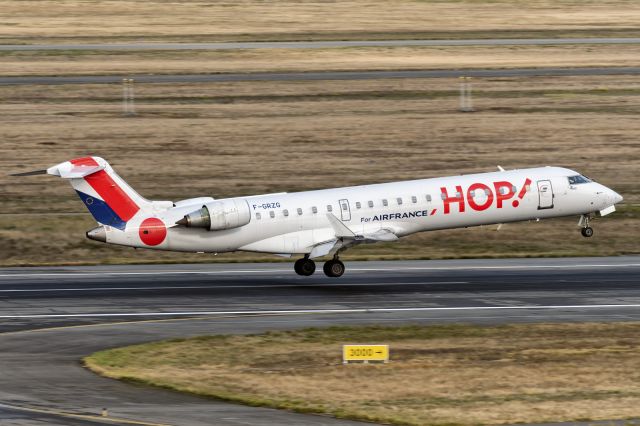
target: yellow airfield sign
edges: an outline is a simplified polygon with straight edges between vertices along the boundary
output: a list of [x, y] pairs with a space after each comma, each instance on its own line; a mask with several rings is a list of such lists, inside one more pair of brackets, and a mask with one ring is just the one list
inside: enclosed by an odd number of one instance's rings
[[389, 349], [388, 345], [343, 345], [343, 363], [350, 363], [348, 362], [358, 361], [366, 363], [370, 361], [382, 362], [386, 363], [389, 359]]

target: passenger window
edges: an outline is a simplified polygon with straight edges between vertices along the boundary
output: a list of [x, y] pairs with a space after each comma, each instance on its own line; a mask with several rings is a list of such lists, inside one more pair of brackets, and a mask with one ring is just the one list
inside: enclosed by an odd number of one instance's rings
[[328, 212], [332, 212], [332, 205], [327, 205], [327, 210]]
[[515, 193], [517, 192], [517, 188], [514, 184], [512, 187], [512, 192]]
[[297, 213], [298, 215], [302, 215], [303, 213], [302, 209], [301, 208], [297, 208]]
[[270, 211], [269, 214], [271, 218], [275, 218], [275, 213], [274, 211]]
[[383, 206], [386, 206], [384, 207], [388, 206], [388, 202], [387, 199], [383, 199], [382, 202]]
[[488, 197], [492, 194], [491, 193], [489, 189], [485, 189], [484, 191], [486, 196]]
[[411, 199], [413, 204], [417, 203], [417, 198], [416, 196], [412, 196]]
[[403, 201], [401, 197], [398, 197], [397, 199], [397, 203], [398, 205], [402, 205], [403, 203]]
[[312, 213], [316, 214], [317, 212], [318, 211], [316, 206], [313, 206], [312, 209]]
[[289, 215], [289, 213], [287, 209], [284, 209], [283, 211], [283, 215], [286, 217], [290, 216]]
[[374, 205], [373, 201], [368, 201], [368, 205], [371, 209], [372, 207], [373, 209]]
[[[427, 194], [426, 197], [427, 202], [431, 202], [432, 200], [432, 199], [431, 195]], [[445, 199], [444, 194], [442, 194], [442, 198], [443, 200]]]
[[256, 212], [256, 216], [255, 214], [257, 220], [260, 220], [261, 218], [261, 214], [260, 212]]
[[356, 207], [357, 209], [361, 209], [361, 204], [360, 202], [356, 202]]

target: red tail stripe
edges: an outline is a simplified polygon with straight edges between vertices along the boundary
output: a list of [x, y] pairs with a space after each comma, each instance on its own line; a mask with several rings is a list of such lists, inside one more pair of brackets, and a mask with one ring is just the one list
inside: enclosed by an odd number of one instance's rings
[[114, 211], [124, 222], [128, 221], [139, 211], [139, 207], [116, 183], [103, 169], [99, 171], [87, 176], [84, 179]]
[[71, 160], [70, 161], [73, 165], [78, 166], [98, 166], [98, 163], [91, 157], [81, 157], [83, 158], [79, 158]]

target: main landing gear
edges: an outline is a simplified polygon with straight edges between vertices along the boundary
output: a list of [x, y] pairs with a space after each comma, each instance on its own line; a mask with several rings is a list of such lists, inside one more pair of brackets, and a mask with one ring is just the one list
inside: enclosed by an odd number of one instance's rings
[[[343, 275], [345, 271], [345, 266], [336, 255], [336, 257], [324, 263], [323, 270], [328, 277], [339, 277]], [[294, 270], [298, 275], [309, 276], [315, 272], [316, 266], [314, 261], [305, 256], [305, 257], [296, 261], [294, 265]]]
[[324, 263], [323, 269], [324, 273], [329, 277], [338, 277], [342, 276], [345, 271], [345, 267], [343, 263], [339, 260], [337, 256], [332, 259]]
[[304, 258], [300, 259], [295, 262], [294, 267], [295, 272], [299, 275], [306, 276], [310, 276], [315, 272], [316, 266], [314, 261], [305, 256]]
[[582, 225], [581, 233], [583, 237], [588, 237], [586, 238], [592, 237], [594, 232], [592, 228], [589, 225], [590, 216], [588, 215], [583, 215], [580, 222]]

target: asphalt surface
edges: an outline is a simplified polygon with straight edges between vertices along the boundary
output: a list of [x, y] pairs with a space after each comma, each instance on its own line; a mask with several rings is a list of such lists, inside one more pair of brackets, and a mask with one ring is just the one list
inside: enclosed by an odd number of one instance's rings
[[366, 47], [438, 46], [479, 46], [483, 45], [496, 46], [535, 45], [562, 45], [607, 44], [640, 44], [640, 38], [545, 38], [527, 39], [521, 38], [519, 39], [478, 39], [434, 40], [425, 39], [413, 40], [363, 40], [341, 41], [302, 41], [280, 42], [229, 42], [207, 43], [111, 43], [89, 44], [34, 44], [12, 45], [0, 45], [0, 51], [60, 51], [83, 50], [112, 51], [188, 50], [218, 50], [241, 49], [308, 49], [331, 48]]
[[[618, 75], [640, 75], [640, 67], [550, 67], [546, 68], [477, 69], [457, 70], [417, 70], [395, 71], [332, 71], [310, 72], [284, 72], [280, 73], [266, 72], [210, 74], [165, 74], [161, 75], [145, 74], [128, 75], [127, 78], [132, 78], [139, 83], [195, 83], [218, 82], [263, 81], [302, 81], [347, 80], [400, 79], [427, 78], [493, 77], [569, 76]], [[113, 84], [122, 82], [122, 76], [92, 75], [80, 75], [76, 76], [24, 76], [0, 77], [0, 85], [51, 85], [74, 84]]]
[[100, 410], [106, 408], [116, 424], [156, 424], [189, 425], [355, 424], [334, 419], [224, 403], [161, 390], [139, 387], [98, 377], [82, 368], [78, 360], [97, 350], [148, 341], [205, 334], [252, 333], [269, 330], [342, 324], [455, 323], [495, 324], [521, 322], [580, 321], [620, 321], [640, 319], [640, 257], [603, 258], [389, 262], [349, 262], [344, 277], [334, 280], [319, 274], [309, 277], [295, 276], [289, 263], [255, 264], [111, 266], [0, 269], [0, 423], [4, 425], [62, 424], [67, 425], [101, 424]]

